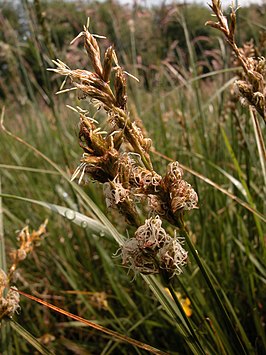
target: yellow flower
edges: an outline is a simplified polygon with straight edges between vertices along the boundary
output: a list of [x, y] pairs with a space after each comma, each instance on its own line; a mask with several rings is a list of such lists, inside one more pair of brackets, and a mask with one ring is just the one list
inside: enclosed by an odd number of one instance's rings
[[[190, 299], [188, 297], [182, 298], [182, 296], [180, 292], [175, 292], [176, 295], [183, 308], [184, 311], [187, 317], [191, 317], [192, 314], [191, 303]], [[168, 288], [165, 288], [165, 290], [170, 297], [172, 298], [171, 294]]]

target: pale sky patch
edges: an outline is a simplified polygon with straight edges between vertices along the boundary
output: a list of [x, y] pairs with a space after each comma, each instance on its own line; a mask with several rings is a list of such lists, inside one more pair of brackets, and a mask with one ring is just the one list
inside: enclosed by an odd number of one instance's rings
[[[120, 0], [118, 1], [122, 4], [127, 4], [131, 5], [135, 2], [139, 3], [139, 4], [148, 6], [157, 5], [163, 2], [161, 1], [163, 0], [136, 0], [138, 1], [132, 0]], [[196, 3], [208, 5], [208, 3], [211, 3], [211, 0], [201, 1], [203, 0], [174, 0], [176, 1], [170, 0], [169, 0], [164, 1], [168, 4], [174, 3], [178, 4], [187, 3]], [[235, 6], [247, 6], [251, 4], [254, 4], [261, 5], [266, 2], [264, 1], [266, 0], [239, 0], [237, 1], [235, 0], [234, 3]], [[222, 6], [222, 7], [226, 8], [231, 5], [232, 5], [232, 0], [221, 0]]]

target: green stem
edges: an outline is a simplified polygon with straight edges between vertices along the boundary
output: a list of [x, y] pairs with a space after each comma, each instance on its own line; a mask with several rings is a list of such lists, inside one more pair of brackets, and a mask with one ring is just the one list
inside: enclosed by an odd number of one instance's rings
[[[0, 268], [4, 270], [6, 273], [7, 269], [6, 261], [5, 246], [4, 232], [3, 223], [3, 210], [2, 203], [2, 199], [0, 196]], [[1, 175], [0, 177], [0, 195], [2, 191], [2, 186]]]
[[175, 292], [171, 283], [169, 283], [168, 286], [168, 288], [170, 292], [172, 297], [185, 321], [188, 328], [192, 336], [197, 344], [199, 352], [197, 353], [200, 354], [206, 354], [193, 328], [190, 321], [186, 315], [186, 314]]
[[187, 244], [206, 282], [221, 313], [224, 317], [225, 325], [230, 335], [235, 335], [231, 345], [235, 346], [238, 354], [247, 354], [247, 353], [232, 323], [227, 311], [224, 306], [220, 297], [214, 286], [206, 269], [203, 264], [197, 250], [194, 248], [193, 244], [190, 239], [189, 234], [186, 228], [183, 219], [181, 215], [177, 221], [176, 219], [177, 225], [180, 229], [180, 236], [185, 238]]

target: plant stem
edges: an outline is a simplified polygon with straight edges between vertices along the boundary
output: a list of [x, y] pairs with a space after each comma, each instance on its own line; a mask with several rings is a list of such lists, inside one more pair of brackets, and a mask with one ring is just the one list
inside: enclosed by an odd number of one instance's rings
[[221, 313], [224, 317], [225, 324], [228, 331], [230, 337], [234, 334], [234, 338], [232, 343], [236, 348], [237, 354], [247, 354], [247, 353], [232, 323], [227, 311], [224, 306], [220, 297], [212, 282], [208, 273], [197, 251], [194, 247], [190, 239], [189, 234], [187, 230], [183, 220], [182, 214], [177, 221], [177, 225], [180, 229], [180, 236], [185, 238], [187, 244], [207, 284], [216, 303]]
[[191, 333], [191, 335], [197, 344], [199, 352], [197, 353], [206, 354], [193, 328], [190, 321], [186, 315], [184, 310], [174, 290], [171, 281], [168, 285], [168, 288], [174, 301], [176, 304], [187, 325], [187, 326]]

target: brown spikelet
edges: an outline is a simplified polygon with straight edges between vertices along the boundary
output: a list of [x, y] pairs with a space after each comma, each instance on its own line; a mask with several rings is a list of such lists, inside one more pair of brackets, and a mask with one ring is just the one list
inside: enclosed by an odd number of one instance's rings
[[109, 82], [110, 75], [112, 67], [113, 53], [114, 51], [112, 46], [109, 46], [105, 52], [104, 56], [103, 69], [103, 79], [105, 82]]
[[101, 78], [103, 78], [103, 71], [101, 63], [100, 52], [100, 50], [98, 44], [96, 40], [90, 33], [87, 29], [88, 28], [84, 27], [84, 33], [83, 31], [84, 41], [84, 46], [87, 52], [92, 64], [95, 71], [99, 76]]
[[[91, 122], [88, 118], [83, 115], [81, 115], [80, 130], [79, 135], [80, 141], [80, 145], [85, 149], [83, 150], [87, 152], [92, 152], [96, 156], [102, 156], [108, 149], [109, 148], [107, 143], [103, 138], [103, 137], [95, 132], [96, 128], [93, 122]], [[84, 148], [83, 143], [83, 142], [86, 143], [86, 147]]]
[[231, 23], [230, 21], [229, 35], [232, 42], [234, 40], [234, 36], [236, 25], [236, 14], [233, 8], [232, 7], [231, 15], [230, 13], [230, 17]]
[[126, 91], [126, 83], [125, 74], [124, 74], [122, 69], [119, 67], [116, 72], [115, 81], [114, 86], [115, 84], [115, 91], [116, 101], [116, 105], [120, 108], [124, 110], [126, 107], [127, 100]]

